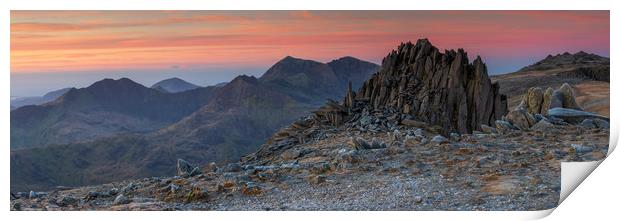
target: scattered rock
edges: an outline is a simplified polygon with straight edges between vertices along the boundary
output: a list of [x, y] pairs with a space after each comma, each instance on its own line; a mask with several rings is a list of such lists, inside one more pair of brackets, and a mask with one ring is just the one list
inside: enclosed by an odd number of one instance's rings
[[177, 175], [180, 176], [193, 176], [197, 175], [201, 173], [199, 168], [182, 159], [178, 159], [177, 162]]
[[387, 148], [387, 146], [384, 142], [379, 140], [375, 138], [373, 138], [370, 146], [370, 149], [380, 149]]
[[414, 202], [417, 204], [419, 204], [423, 202], [423, 198], [419, 196], [415, 196], [414, 198]]
[[541, 120], [535, 124], [531, 127], [532, 130], [537, 131], [544, 131], [542, 132], [548, 131], [556, 126], [553, 125], [553, 124], [546, 120]]
[[387, 146], [385, 143], [374, 138], [372, 140], [370, 143], [363, 139], [358, 137], [359, 138], [351, 138], [350, 143], [356, 150], [365, 149], [378, 149], [387, 148]]
[[131, 200], [122, 194], [118, 194], [120, 195], [117, 195], [113, 202], [113, 205], [120, 205], [127, 204], [131, 202]]
[[431, 142], [438, 143], [438, 144], [447, 143], [448, 141], [448, 139], [440, 135], [438, 135], [434, 136], [431, 140]]
[[573, 149], [576, 153], [581, 154], [588, 153], [593, 151], [593, 149], [592, 147], [576, 144], [571, 144], [571, 149]]
[[37, 198], [38, 196], [39, 195], [35, 192], [31, 190], [29, 193], [28, 197], [31, 199]]
[[312, 182], [315, 184], [320, 184], [326, 182], [326, 176], [324, 175], [317, 175], [312, 178]]
[[77, 206], [78, 202], [78, 199], [74, 198], [70, 196], [63, 196], [61, 199], [56, 202], [58, 206], [62, 207], [73, 206]]
[[222, 170], [224, 172], [239, 172], [243, 169], [242, 168], [239, 163], [230, 163], [223, 167]]
[[450, 133], [450, 138], [455, 141], [459, 141], [461, 137], [460, 134], [456, 133]]
[[402, 137], [402, 135], [400, 131], [398, 130], [394, 130], [394, 131], [390, 133], [391, 132], [388, 132], [388, 136], [390, 139], [390, 141], [391, 143], [400, 141]]
[[246, 195], [258, 195], [262, 194], [262, 190], [260, 186], [257, 184], [253, 182], [249, 182], [245, 184], [242, 189], [242, 193]]
[[416, 137], [420, 137], [421, 138], [425, 137], [424, 132], [422, 129], [417, 129], [413, 132]]
[[428, 124], [424, 122], [414, 120], [410, 119], [403, 119], [401, 122], [401, 124], [412, 127], [424, 127], [428, 126]]
[[132, 191], [137, 187], [133, 182], [130, 182], [129, 184], [124, 187], [120, 190], [120, 193], [125, 194], [127, 194]]
[[508, 122], [509, 120], [509, 122], [520, 130], [525, 130], [523, 131], [529, 130], [530, 127], [536, 123], [534, 118], [531, 114], [524, 110], [520, 109], [516, 110], [514, 110], [509, 112], [505, 117]]
[[489, 133], [497, 133], [497, 132], [496, 128], [491, 127], [483, 124], [482, 126], [481, 124], [481, 128], [482, 132]]
[[203, 168], [203, 172], [206, 173], [212, 173], [217, 171], [218, 169], [217, 164], [214, 162], [212, 162], [208, 164]]
[[496, 128], [498, 132], [498, 133], [502, 134], [506, 134], [508, 132], [512, 130], [516, 130], [519, 128], [517, 128], [510, 123], [510, 122], [502, 120], [498, 120], [496, 121], [495, 122]]
[[578, 125], [585, 127], [592, 128], [596, 128], [609, 129], [610, 127], [610, 126], [609, 122], [606, 121], [601, 119], [595, 118], [587, 118], [589, 119], [585, 119]]

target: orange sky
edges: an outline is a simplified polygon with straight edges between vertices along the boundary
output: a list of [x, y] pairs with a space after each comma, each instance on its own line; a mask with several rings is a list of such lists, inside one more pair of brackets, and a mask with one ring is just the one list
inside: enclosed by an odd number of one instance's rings
[[266, 68], [286, 55], [322, 61], [327, 61], [348, 55], [378, 63], [387, 53], [401, 42], [425, 37], [440, 48], [465, 48], [471, 56], [482, 55], [492, 73], [502, 73], [515, 70], [551, 53], [572, 52], [582, 50], [609, 56], [609, 11], [603, 11], [11, 11], [11, 75], [28, 74], [89, 73], [93, 71], [108, 72], [134, 70], [196, 71], [218, 68], [224, 70], [228, 67]]

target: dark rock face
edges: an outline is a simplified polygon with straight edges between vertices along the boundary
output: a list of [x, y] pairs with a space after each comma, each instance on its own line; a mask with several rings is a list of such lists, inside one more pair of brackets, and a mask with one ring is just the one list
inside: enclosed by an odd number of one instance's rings
[[396, 51], [392, 51], [383, 61], [380, 71], [372, 76], [360, 89], [356, 95], [356, 100], [368, 100], [370, 105], [375, 108], [388, 107], [393, 107], [405, 114], [411, 115], [417, 120], [441, 126], [444, 133], [455, 132], [470, 133], [474, 130], [480, 130], [480, 124], [494, 125], [495, 120], [500, 119], [507, 111], [507, 101], [504, 95], [499, 94], [499, 84], [492, 84], [487, 74], [486, 66], [478, 56], [473, 63], [469, 63], [466, 52], [461, 49], [457, 51], [452, 50], [442, 53], [426, 39], [421, 39], [415, 44], [408, 42], [400, 45]]

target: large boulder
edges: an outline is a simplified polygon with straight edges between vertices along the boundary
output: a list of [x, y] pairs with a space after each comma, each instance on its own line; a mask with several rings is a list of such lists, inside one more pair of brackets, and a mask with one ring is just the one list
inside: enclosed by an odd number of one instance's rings
[[561, 87], [553, 92], [549, 106], [549, 109], [554, 108], [563, 108], [579, 110], [583, 110], [577, 103], [575, 97], [575, 93], [574, 93], [572, 88], [569, 84], [565, 83], [561, 86]]
[[177, 162], [177, 175], [180, 176], [192, 176], [200, 174], [201, 172], [199, 168], [182, 159], [178, 159]]
[[548, 87], [545, 91], [543, 95], [543, 102], [541, 106], [541, 110], [540, 114], [546, 115], [548, 111], [550, 104], [552, 95], [554, 91], [551, 87]]
[[532, 114], [540, 114], [542, 109], [543, 103], [544, 98], [542, 89], [538, 87], [531, 87], [533, 88], [529, 88], [527, 92], [523, 97], [517, 109], [522, 109]]
[[383, 59], [381, 69], [368, 80], [363, 85], [355, 95], [355, 99], [368, 101], [370, 106], [375, 109], [390, 107], [413, 117], [418, 121], [440, 126], [443, 134], [449, 134], [449, 132], [470, 133], [475, 130], [481, 131], [481, 124], [492, 125], [499, 119], [507, 112], [507, 105], [506, 96], [499, 93], [499, 87], [498, 83], [492, 83], [487, 73], [487, 68], [479, 56], [470, 64], [467, 54], [463, 49], [453, 50], [447, 50], [443, 53], [426, 39], [420, 39], [414, 44], [410, 42], [402, 44]]
[[516, 110], [514, 110], [508, 113], [505, 117], [506, 120], [516, 127], [521, 130], [529, 130], [530, 127], [536, 123], [536, 121], [534, 117], [528, 112], [524, 110], [520, 109]]
[[604, 120], [608, 122], [609, 122], [609, 118], [603, 116], [588, 112], [578, 110], [574, 109], [562, 108], [557, 107], [559, 108], [553, 108], [548, 110], [548, 116], [555, 118], [559, 118], [565, 121], [573, 124], [577, 124], [582, 122], [586, 119], [597, 119]]

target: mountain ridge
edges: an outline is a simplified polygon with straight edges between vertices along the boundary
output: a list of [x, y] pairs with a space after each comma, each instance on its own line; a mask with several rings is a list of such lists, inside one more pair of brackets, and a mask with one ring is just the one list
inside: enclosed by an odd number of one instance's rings
[[[170, 97], [169, 105], [172, 109], [185, 106], [182, 101], [190, 100], [196, 96], [204, 101], [201, 105], [172, 120], [155, 125], [147, 131], [121, 131], [115, 135], [89, 139], [85, 141], [55, 145], [54, 149], [40, 148], [36, 150], [12, 150], [12, 157], [23, 159], [11, 166], [16, 174], [41, 174], [43, 169], [50, 176], [35, 183], [29, 183], [18, 177], [12, 178], [12, 188], [28, 188], [27, 186], [42, 188], [50, 188], [50, 184], [67, 185], [81, 185], [114, 181], [120, 179], [170, 174], [174, 172], [173, 168], [165, 165], [175, 164], [176, 158], [184, 158], [200, 163], [213, 162], [225, 162], [236, 159], [256, 149], [263, 141], [280, 127], [307, 113], [323, 102], [326, 96], [305, 91], [304, 88], [289, 88], [282, 90], [277, 81], [266, 83], [259, 78], [248, 76], [239, 76], [225, 85], [201, 88], [177, 93], [163, 93], [151, 88], [140, 88], [157, 97]], [[77, 155], [69, 153], [78, 152], [83, 148], [92, 148], [94, 153], [117, 156], [104, 161], [92, 158], [98, 155]], [[71, 179], [62, 175], [61, 171], [72, 170], [74, 174], [79, 174], [83, 179]], [[165, 115], [167, 109], [150, 110], [156, 116]], [[284, 76], [294, 75], [303, 72], [293, 69], [289, 72], [279, 72]], [[59, 161], [70, 161], [59, 168], [49, 168], [45, 165], [59, 165]], [[89, 94], [79, 90], [72, 92], [67, 100], [81, 100], [76, 98], [68, 99], [75, 94]], [[358, 74], [362, 77], [368, 76], [376, 70], [370, 69]], [[345, 90], [332, 93], [331, 97], [341, 98]], [[115, 91], [102, 84], [97, 91]], [[88, 169], [80, 169], [83, 161], [90, 162]], [[34, 162], [35, 157], [25, 157], [24, 154], [33, 154], [41, 158]], [[346, 83], [336, 80], [337, 87], [346, 87]], [[123, 80], [119, 82], [111, 82], [119, 85], [132, 84]], [[115, 175], [115, 171], [117, 167], [130, 169], [120, 171]], [[96, 170], [101, 176], [89, 173], [90, 170]], [[64, 157], [53, 152], [63, 152], [68, 154]], [[145, 100], [151, 102], [158, 99], [151, 98]], [[125, 97], [139, 96], [141, 93]], [[325, 63], [320, 66], [329, 68]], [[141, 101], [129, 105], [138, 105]], [[133, 156], [143, 156], [138, 159]]]

